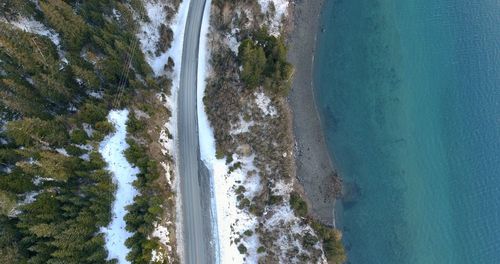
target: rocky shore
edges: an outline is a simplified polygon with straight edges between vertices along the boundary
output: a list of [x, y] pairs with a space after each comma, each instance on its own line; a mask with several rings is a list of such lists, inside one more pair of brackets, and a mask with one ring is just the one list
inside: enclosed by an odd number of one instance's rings
[[314, 83], [313, 72], [317, 34], [320, 29], [320, 16], [324, 0], [299, 0], [294, 2], [292, 10], [292, 29], [288, 36], [288, 60], [295, 65], [295, 72], [289, 99], [293, 114], [293, 127], [295, 139], [295, 151], [297, 177], [302, 185], [311, 208], [311, 213], [325, 224], [335, 226], [335, 210], [336, 198], [341, 194], [341, 183], [334, 170], [326, 144], [314, 96]]

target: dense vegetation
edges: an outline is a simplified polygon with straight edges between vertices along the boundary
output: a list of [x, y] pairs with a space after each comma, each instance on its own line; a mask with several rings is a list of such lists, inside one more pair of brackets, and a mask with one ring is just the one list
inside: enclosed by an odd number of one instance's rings
[[[321, 240], [323, 244], [323, 250], [327, 259], [330, 263], [337, 264], [341, 264], [345, 262], [347, 258], [344, 247], [342, 243], [342, 237], [341, 233], [337, 230], [324, 225], [312, 217], [308, 216], [308, 209], [307, 204], [301, 197], [298, 193], [292, 192], [290, 196], [290, 205], [295, 212], [297, 216], [305, 217], [318, 236]], [[310, 234], [305, 234], [302, 243], [305, 248], [309, 247], [313, 245], [314, 238], [312, 238]]]
[[[161, 154], [159, 149], [155, 140], [158, 136], [154, 129], [155, 124], [152, 120], [164, 117], [169, 117], [169, 113], [162, 114], [162, 110], [164, 109], [154, 97], [141, 94], [135, 102], [133, 107], [134, 111], [130, 112], [127, 127], [128, 137], [127, 141], [129, 146], [125, 154], [130, 163], [138, 167], [140, 170], [134, 185], [141, 194], [135, 197], [133, 204], [128, 207], [128, 213], [125, 218], [127, 223], [127, 230], [134, 232], [133, 236], [126, 241], [127, 246], [132, 249], [127, 258], [134, 263], [151, 263], [152, 250], [158, 250], [161, 246], [158, 237], [150, 238], [152, 232], [157, 225], [166, 225], [160, 220], [172, 217], [162, 217], [166, 214], [172, 215], [175, 210], [173, 202], [173, 193], [170, 186], [165, 182], [165, 178], [159, 176], [163, 171], [161, 170], [157, 160], [172, 160], [171, 156]], [[174, 255], [170, 255], [171, 261], [175, 263], [179, 261]], [[176, 238], [172, 235], [168, 237], [171, 241]], [[141, 116], [137, 115], [135, 111], [143, 114]]]
[[[168, 79], [154, 78], [134, 34], [136, 27], [132, 8], [143, 9], [141, 1], [126, 2], [107, 0], [67, 1], [57, 0], [40, 0], [37, 6], [30, 0], [15, 0], [0, 2], [0, 94], [0, 263], [106, 263], [107, 254], [100, 228], [107, 225], [111, 218], [110, 211], [115, 187], [98, 151], [99, 142], [114, 129], [105, 119], [110, 109], [131, 104], [137, 92], [161, 91], [160, 87], [168, 87]], [[140, 179], [136, 184], [142, 195], [130, 209], [127, 228], [137, 233], [127, 244], [133, 249], [129, 257], [135, 263], [145, 263], [155, 245], [148, 245], [148, 233], [152, 230], [154, 221], [161, 217], [160, 192], [150, 182], [159, 177], [156, 165], [143, 154], [141, 147], [131, 142], [132, 148], [126, 155], [141, 169]], [[52, 38], [18, 29], [9, 23], [23, 18], [40, 23], [51, 30]], [[51, 38], [61, 40], [57, 46]]]
[[241, 77], [248, 88], [253, 89], [262, 86], [267, 90], [280, 95], [286, 95], [290, 87], [290, 83], [293, 70], [293, 66], [286, 60], [287, 49], [285, 45], [283, 37], [276, 37], [268, 34], [266, 29], [262, 28], [240, 43], [238, 55], [242, 68]]

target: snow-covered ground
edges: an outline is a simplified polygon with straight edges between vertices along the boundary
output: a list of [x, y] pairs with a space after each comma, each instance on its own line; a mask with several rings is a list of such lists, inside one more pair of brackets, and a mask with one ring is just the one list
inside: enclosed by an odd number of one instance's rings
[[177, 13], [170, 23], [169, 25], [173, 32], [174, 38], [171, 48], [165, 52], [158, 55], [155, 55], [156, 46], [160, 38], [159, 29], [162, 24], [166, 24], [166, 15], [165, 8], [168, 4], [167, 1], [163, 1], [145, 0], [144, 3], [150, 22], [141, 22], [139, 32], [137, 35], [140, 41], [143, 52], [146, 56], [146, 60], [153, 70], [156, 75], [159, 76], [166, 73], [164, 67], [167, 63], [169, 56], [173, 59], [175, 64], [174, 71], [173, 82], [178, 84], [179, 83], [183, 44], [185, 26], [190, 2], [189, 0], [183, 0], [180, 5]]
[[107, 168], [112, 174], [113, 180], [117, 187], [115, 195], [115, 200], [112, 206], [112, 220], [108, 227], [101, 229], [105, 236], [106, 247], [108, 251], [108, 259], [117, 259], [119, 264], [129, 263], [126, 259], [129, 250], [125, 245], [125, 241], [133, 234], [125, 230], [126, 224], [124, 218], [127, 212], [126, 206], [132, 204], [134, 198], [138, 193], [132, 183], [136, 180], [136, 176], [139, 172], [138, 168], [132, 166], [125, 157], [124, 152], [129, 146], [126, 142], [126, 123], [128, 119], [128, 110], [111, 110], [108, 116], [108, 121], [114, 125], [116, 131], [111, 135], [106, 137], [101, 143], [99, 147], [99, 151], [103, 157], [107, 164]]
[[[282, 22], [282, 18], [287, 16], [288, 11], [289, 1], [287, 0], [258, 0], [262, 10], [261, 10], [263, 14], [269, 14], [268, 20], [268, 24], [269, 30], [271, 34], [276, 36], [280, 34], [280, 31]], [[271, 8], [272, 5], [275, 8]]]

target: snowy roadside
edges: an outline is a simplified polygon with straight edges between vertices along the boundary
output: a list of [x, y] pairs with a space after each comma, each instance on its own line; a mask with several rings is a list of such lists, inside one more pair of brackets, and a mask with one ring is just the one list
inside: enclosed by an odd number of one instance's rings
[[[243, 193], [250, 198], [256, 195], [260, 189], [260, 178], [253, 163], [254, 156], [242, 157], [235, 155], [231, 156], [232, 162], [226, 164], [226, 159], [217, 159], [214, 134], [204, 108], [203, 98], [206, 86], [206, 80], [211, 73], [209, 62], [210, 50], [208, 46], [209, 20], [212, 1], [208, 0], [205, 7], [200, 39], [198, 74], [197, 106], [200, 148], [200, 157], [209, 171], [212, 182], [212, 210], [215, 214], [213, 226], [214, 240], [219, 251], [216, 253], [217, 263], [257, 263], [259, 254], [256, 250], [259, 246], [259, 239], [255, 231], [258, 224], [257, 218], [246, 210], [239, 207], [240, 201], [238, 195]], [[247, 255], [240, 252], [244, 246]], [[242, 164], [239, 169], [236, 164]]]
[[207, 73], [210, 71], [208, 62], [210, 54], [210, 50], [207, 48], [208, 40], [208, 35], [210, 22], [211, 0], [206, 0], [204, 9], [199, 42], [199, 46], [197, 76], [197, 106], [198, 128], [198, 133], [200, 145], [200, 158], [208, 170], [210, 175], [211, 213], [212, 224], [211, 222], [214, 247], [216, 251], [214, 253], [215, 259], [215, 263], [223, 263], [222, 261], [224, 257], [220, 252], [225, 252], [221, 247], [220, 243], [221, 239], [225, 240], [226, 237], [221, 237], [220, 229], [221, 229], [218, 224], [220, 221], [218, 212], [222, 211], [218, 206], [217, 199], [224, 199], [216, 194], [219, 182], [214, 179], [214, 163], [219, 161], [215, 161], [215, 141], [211, 127], [204, 109], [203, 98], [206, 86]]
[[[175, 200], [177, 215], [176, 213], [175, 225], [177, 254], [183, 262], [183, 243], [180, 187], [178, 177], [178, 167], [177, 158], [178, 148], [177, 125], [177, 109], [178, 94], [180, 79], [180, 74], [185, 27], [190, 1], [184, 0], [179, 5], [177, 12], [171, 21], [167, 21], [166, 7], [171, 3], [168, 1], [144, 0], [144, 5], [150, 21], [140, 23], [140, 28], [137, 36], [140, 41], [142, 50], [146, 57], [146, 60], [152, 69], [156, 77], [163, 76], [167, 76], [172, 79], [172, 85], [170, 93], [159, 93], [157, 97], [164, 107], [170, 111], [171, 116], [163, 125], [160, 132], [159, 142], [162, 147], [162, 154], [171, 156], [173, 160], [173, 164], [166, 162], [161, 162], [161, 165], [165, 171], [165, 175], [167, 182], [174, 189], [176, 194]], [[158, 54], [155, 53], [155, 47], [159, 43], [160, 39], [159, 29], [162, 24], [170, 27], [173, 33], [173, 39], [171, 43], [171, 47], [165, 52]], [[160, 225], [158, 225], [152, 236], [165, 237], [168, 233], [168, 228]], [[173, 59], [174, 65], [171, 72], [165, 69], [169, 58]], [[172, 248], [167, 239], [160, 239], [160, 242], [168, 249]]]
[[139, 171], [139, 169], [131, 165], [125, 157], [124, 152], [129, 146], [126, 142], [126, 123], [128, 119], [128, 110], [111, 110], [108, 116], [108, 121], [114, 125], [116, 131], [111, 135], [107, 136], [100, 144], [99, 151], [103, 157], [107, 164], [107, 170], [111, 172], [113, 181], [117, 186], [115, 197], [112, 207], [112, 220], [109, 226], [101, 229], [105, 236], [105, 245], [108, 251], [108, 260], [117, 259], [119, 264], [130, 263], [126, 259], [129, 250], [125, 245], [125, 241], [133, 235], [125, 229], [126, 225], [124, 218], [127, 212], [126, 206], [132, 204], [134, 198], [138, 193], [133, 184]]

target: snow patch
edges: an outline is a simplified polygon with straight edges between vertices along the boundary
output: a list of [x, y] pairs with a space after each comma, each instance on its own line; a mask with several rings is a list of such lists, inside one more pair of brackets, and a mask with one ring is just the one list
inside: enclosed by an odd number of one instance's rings
[[104, 95], [104, 91], [87, 91], [87, 93], [88, 95], [97, 99], [102, 99]]
[[[157, 55], [155, 54], [156, 46], [160, 39], [160, 34], [159, 29], [162, 24], [165, 24], [166, 18], [165, 6], [169, 5], [162, 1], [146, 1], [145, 6], [150, 22], [141, 22], [139, 32], [137, 35], [140, 41], [142, 49], [146, 55], [146, 59], [156, 75], [158, 76], [165, 73], [164, 68], [168, 61], [168, 57], [172, 57], [175, 63], [174, 70], [174, 74], [179, 75], [183, 44], [184, 32], [187, 16], [189, 4], [189, 1], [185, 0], [180, 4], [178, 12], [169, 25], [173, 33], [174, 37], [171, 48], [166, 52]], [[179, 76], [176, 77], [178, 80]]]
[[161, 243], [167, 246], [170, 241], [169, 237], [169, 233], [168, 228], [164, 226], [158, 225], [153, 232], [152, 236], [155, 237], [159, 238]]
[[5, 165], [5, 166], [0, 167], [0, 170], [5, 173], [8, 174], [12, 173], [12, 167], [14, 166], [9, 166]]
[[86, 123], [83, 123], [83, 129], [86, 133], [89, 138], [93, 136], [94, 131], [91, 125]]
[[31, 33], [48, 37], [54, 44], [55, 45], [59, 47], [60, 45], [60, 38], [58, 34], [54, 30], [50, 29], [41, 23], [35, 20], [29, 19], [23, 17], [16, 21], [12, 21], [11, 24], [17, 28], [27, 32]]
[[108, 227], [102, 227], [101, 230], [105, 236], [105, 245], [109, 253], [108, 260], [117, 259], [119, 264], [130, 263], [126, 259], [129, 250], [125, 245], [125, 241], [133, 235], [125, 229], [126, 225], [124, 218], [127, 212], [126, 207], [133, 203], [133, 199], [138, 193], [132, 184], [136, 179], [136, 175], [140, 172], [138, 168], [134, 167], [129, 163], [124, 155], [124, 151], [129, 147], [126, 141], [126, 123], [128, 119], [128, 110], [111, 110], [108, 116], [108, 121], [114, 125], [116, 131], [112, 135], [108, 136], [100, 143], [99, 150], [107, 164], [107, 168], [112, 174], [114, 183], [118, 186], [115, 195], [115, 200], [112, 206], [112, 220]]
[[39, 176], [35, 176], [32, 181], [36, 186], [38, 186], [43, 183], [45, 182], [54, 181], [56, 180], [52, 178], [43, 178]]
[[36, 191], [32, 191], [25, 194], [25, 198], [24, 199], [19, 205], [24, 205], [29, 204], [35, 201], [36, 200], [36, 196], [41, 192]]
[[[267, 25], [269, 29], [270, 35], [278, 36], [280, 33], [282, 22], [283, 17], [286, 17], [288, 13], [289, 1], [287, 0], [258, 0], [261, 7], [262, 13], [267, 15], [268, 17]], [[271, 8], [272, 5], [275, 8]]]
[[[251, 200], [261, 190], [260, 177], [256, 172], [253, 162], [254, 156], [246, 157], [240, 157], [233, 155], [234, 159], [232, 163], [228, 165], [224, 159], [215, 159], [215, 149], [212, 157], [205, 157], [204, 161], [211, 172], [213, 178], [216, 213], [218, 228], [218, 235], [220, 251], [220, 263], [258, 263], [258, 258], [257, 249], [260, 244], [257, 236], [254, 231], [258, 225], [258, 219], [245, 208], [239, 208], [240, 201], [238, 198], [238, 189], [244, 187], [244, 193], [245, 198]], [[249, 237], [243, 236], [238, 244], [236, 241], [246, 230], [250, 230], [255, 233]], [[239, 244], [243, 244], [247, 249], [247, 255], [241, 254], [238, 250]], [[238, 163], [242, 164], [240, 168], [230, 172], [231, 167]]]
[[271, 99], [266, 95], [263, 92], [259, 91], [260, 92], [255, 92], [254, 94], [256, 97], [255, 101], [256, 101], [257, 106], [260, 108], [264, 115], [268, 115], [269, 116], [274, 117], [277, 115], [277, 111], [275, 107], [271, 105]]
[[168, 184], [171, 186], [172, 186], [172, 176], [173, 176], [170, 169], [170, 164], [166, 162], [160, 162], [160, 163], [163, 168], [165, 172], [165, 176]]
[[[176, 131], [176, 127], [174, 122], [172, 121], [174, 120], [170, 120], [164, 124], [160, 132], [159, 141], [161, 143], [162, 147], [161, 152], [162, 150], [163, 155], [172, 154], [170, 155], [174, 154], [175, 150], [176, 150], [176, 146], [172, 132]], [[171, 105], [167, 103], [164, 103], [164, 107], [170, 109]]]
[[159, 29], [166, 19], [166, 15], [164, 11], [165, 4], [158, 1], [152, 2], [146, 0], [145, 7], [146, 11], [149, 18], [151, 22], [140, 22], [140, 30], [137, 36], [140, 40], [142, 49], [145, 53], [147, 62], [149, 63], [153, 70], [156, 75], [160, 75], [163, 71], [163, 69], [166, 64], [168, 57], [165, 57], [166, 53], [164, 53], [159, 56], [155, 56], [156, 46], [159, 41], [160, 35]]
[[232, 131], [231, 129], [230, 134], [234, 135], [248, 132], [250, 131], [250, 127], [256, 124], [255, 123], [253, 120], [249, 121], [244, 120], [244, 119], [241, 115], [239, 118], [239, 123], [233, 126]]
[[62, 148], [58, 148], [54, 149], [57, 150], [55, 151], [62, 155], [67, 157], [71, 156], [67, 153], [66, 149]]
[[166, 250], [166, 255], [162, 252], [157, 252], [153, 249], [152, 256], [152, 262], [157, 261], [163, 263], [164, 258], [168, 261], [165, 263], [172, 263], [171, 258], [172, 247], [170, 244], [170, 233], [167, 227], [172, 225], [172, 222], [167, 222], [166, 225], [162, 225], [155, 223], [155, 229], [152, 234], [152, 236], [158, 238], [165, 248]]
[[208, 76], [207, 72], [209, 68], [208, 60], [210, 55], [207, 47], [208, 41], [209, 23], [209, 19], [211, 7], [211, 0], [207, 0], [205, 4], [201, 28], [199, 43], [199, 47], [197, 75], [197, 106], [198, 128], [198, 135], [200, 144], [200, 158], [204, 163], [210, 174], [211, 178], [211, 202], [213, 223], [211, 223], [214, 243], [216, 263], [222, 263], [223, 251], [219, 242], [224, 240], [221, 235], [218, 229], [218, 223], [223, 223], [219, 220], [218, 211], [217, 195], [215, 195], [215, 182], [214, 178], [215, 172], [215, 140], [213, 134], [213, 132], [204, 109], [203, 98], [206, 86], [206, 79]]
[[119, 21], [122, 15], [114, 8], [112, 10], [113, 18], [114, 16], [115, 20]]
[[21, 212], [22, 211], [18, 208], [21, 206], [25, 205], [30, 204], [36, 200], [36, 196], [40, 194], [40, 192], [38, 191], [32, 191], [24, 194], [24, 198], [22, 201], [18, 202], [16, 206], [12, 208], [8, 214], [9, 217], [17, 217]]
[[30, 33], [48, 37], [53, 43], [57, 48], [58, 53], [61, 60], [64, 64], [68, 64], [68, 62], [63, 51], [62, 50], [60, 45], [61, 43], [59, 35], [56, 31], [47, 27], [38, 21], [31, 19], [26, 18], [22, 16], [19, 20], [15, 21], [11, 21], [10, 24], [19, 29]]
[[[295, 216], [294, 212], [290, 207], [288, 203], [276, 206], [268, 207], [264, 213], [264, 228], [268, 230], [278, 231], [279, 232], [277, 240], [274, 241], [275, 245], [281, 250], [278, 249], [280, 262], [301, 263], [298, 259], [292, 259], [291, 261], [285, 253], [291, 249], [298, 250], [297, 255], [302, 254], [308, 254], [309, 250], [304, 249], [300, 240], [296, 238], [296, 235], [301, 236], [309, 232], [312, 235], [316, 235], [313, 229], [308, 225], [303, 223], [301, 219]], [[322, 253], [319, 263], [327, 263], [326, 257]], [[318, 241], [314, 246], [315, 249], [322, 250], [321, 243]]]
[[158, 262], [159, 263], [163, 263], [164, 261], [164, 256], [162, 252], [157, 252], [156, 250], [152, 250], [151, 255], [151, 261], [154, 263]]
[[277, 195], [281, 196], [289, 194], [293, 188], [291, 183], [286, 183], [282, 180], [279, 180], [274, 183], [274, 187], [272, 188], [271, 188], [273, 195]]
[[94, 150], [93, 149], [93, 146], [88, 144], [83, 145], [81, 144], [72, 144], [75, 146], [83, 150], [90, 151]]
[[230, 35], [227, 39], [228, 43], [227, 44], [230, 49], [236, 54], [238, 54], [238, 50], [240, 45], [240, 43], [236, 38], [234, 35]]
[[226, 43], [231, 50], [232, 51], [236, 54], [238, 54], [240, 43], [237, 39], [238, 30], [235, 28], [234, 27], [231, 31], [231, 33], [227, 38], [227, 43]]
[[84, 154], [78, 157], [81, 159], [86, 161], [90, 161], [90, 155], [86, 153], [87, 154]]

